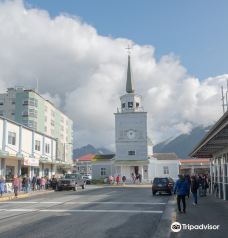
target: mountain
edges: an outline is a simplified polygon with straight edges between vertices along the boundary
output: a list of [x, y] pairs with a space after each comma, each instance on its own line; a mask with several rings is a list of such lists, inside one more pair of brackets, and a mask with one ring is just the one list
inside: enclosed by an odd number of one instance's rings
[[191, 133], [187, 134], [182, 134], [178, 136], [175, 138], [170, 138], [154, 146], [154, 153], [160, 153], [175, 152], [178, 156], [178, 157], [182, 159], [186, 159], [189, 157], [188, 155], [193, 149], [200, 141], [205, 135], [211, 127], [210, 126], [208, 127], [197, 127], [192, 130]]
[[73, 158], [78, 158], [84, 155], [89, 154], [112, 154], [113, 152], [105, 148], [96, 148], [93, 146], [89, 144], [80, 148], [76, 149], [73, 150]]

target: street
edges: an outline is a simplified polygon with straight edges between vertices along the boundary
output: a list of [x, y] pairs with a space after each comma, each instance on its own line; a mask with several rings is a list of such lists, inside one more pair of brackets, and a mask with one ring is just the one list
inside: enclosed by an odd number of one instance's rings
[[42, 238], [49, 237], [62, 238], [66, 237], [89, 238], [116, 238], [114, 237], [134, 238], [138, 237], [143, 238], [153, 237], [155, 233], [170, 197], [165, 195], [152, 197], [150, 188], [108, 187], [98, 187], [93, 188], [88, 186], [87, 190], [55, 192], [26, 199], [21, 199], [0, 203], [0, 228], [1, 238]]

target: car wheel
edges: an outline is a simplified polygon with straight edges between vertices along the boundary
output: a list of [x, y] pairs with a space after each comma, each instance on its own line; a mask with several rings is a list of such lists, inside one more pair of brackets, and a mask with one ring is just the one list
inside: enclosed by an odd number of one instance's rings
[[156, 191], [152, 191], [153, 196], [157, 195], [156, 194]]

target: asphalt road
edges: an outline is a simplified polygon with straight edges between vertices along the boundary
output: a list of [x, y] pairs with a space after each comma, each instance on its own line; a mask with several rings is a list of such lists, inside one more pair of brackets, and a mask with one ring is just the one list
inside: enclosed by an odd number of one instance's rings
[[0, 238], [44, 238], [48, 237], [61, 238], [69, 237], [86, 238], [152, 238], [158, 227], [170, 197], [165, 195], [152, 197], [150, 188], [94, 188], [90, 188], [76, 192], [72, 191], [65, 191], [57, 192], [25, 199], [15, 200], [7, 202], [0, 202]]

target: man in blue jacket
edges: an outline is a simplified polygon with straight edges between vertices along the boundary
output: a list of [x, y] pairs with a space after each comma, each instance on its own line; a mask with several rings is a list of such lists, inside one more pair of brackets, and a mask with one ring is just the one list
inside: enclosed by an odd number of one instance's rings
[[175, 184], [174, 189], [174, 194], [177, 194], [177, 203], [178, 209], [180, 213], [182, 212], [181, 209], [181, 204], [180, 204], [182, 200], [183, 206], [183, 213], [187, 212], [186, 211], [186, 203], [185, 198], [188, 192], [188, 185], [186, 181], [185, 181], [183, 176], [182, 175], [178, 175], [179, 178]]

